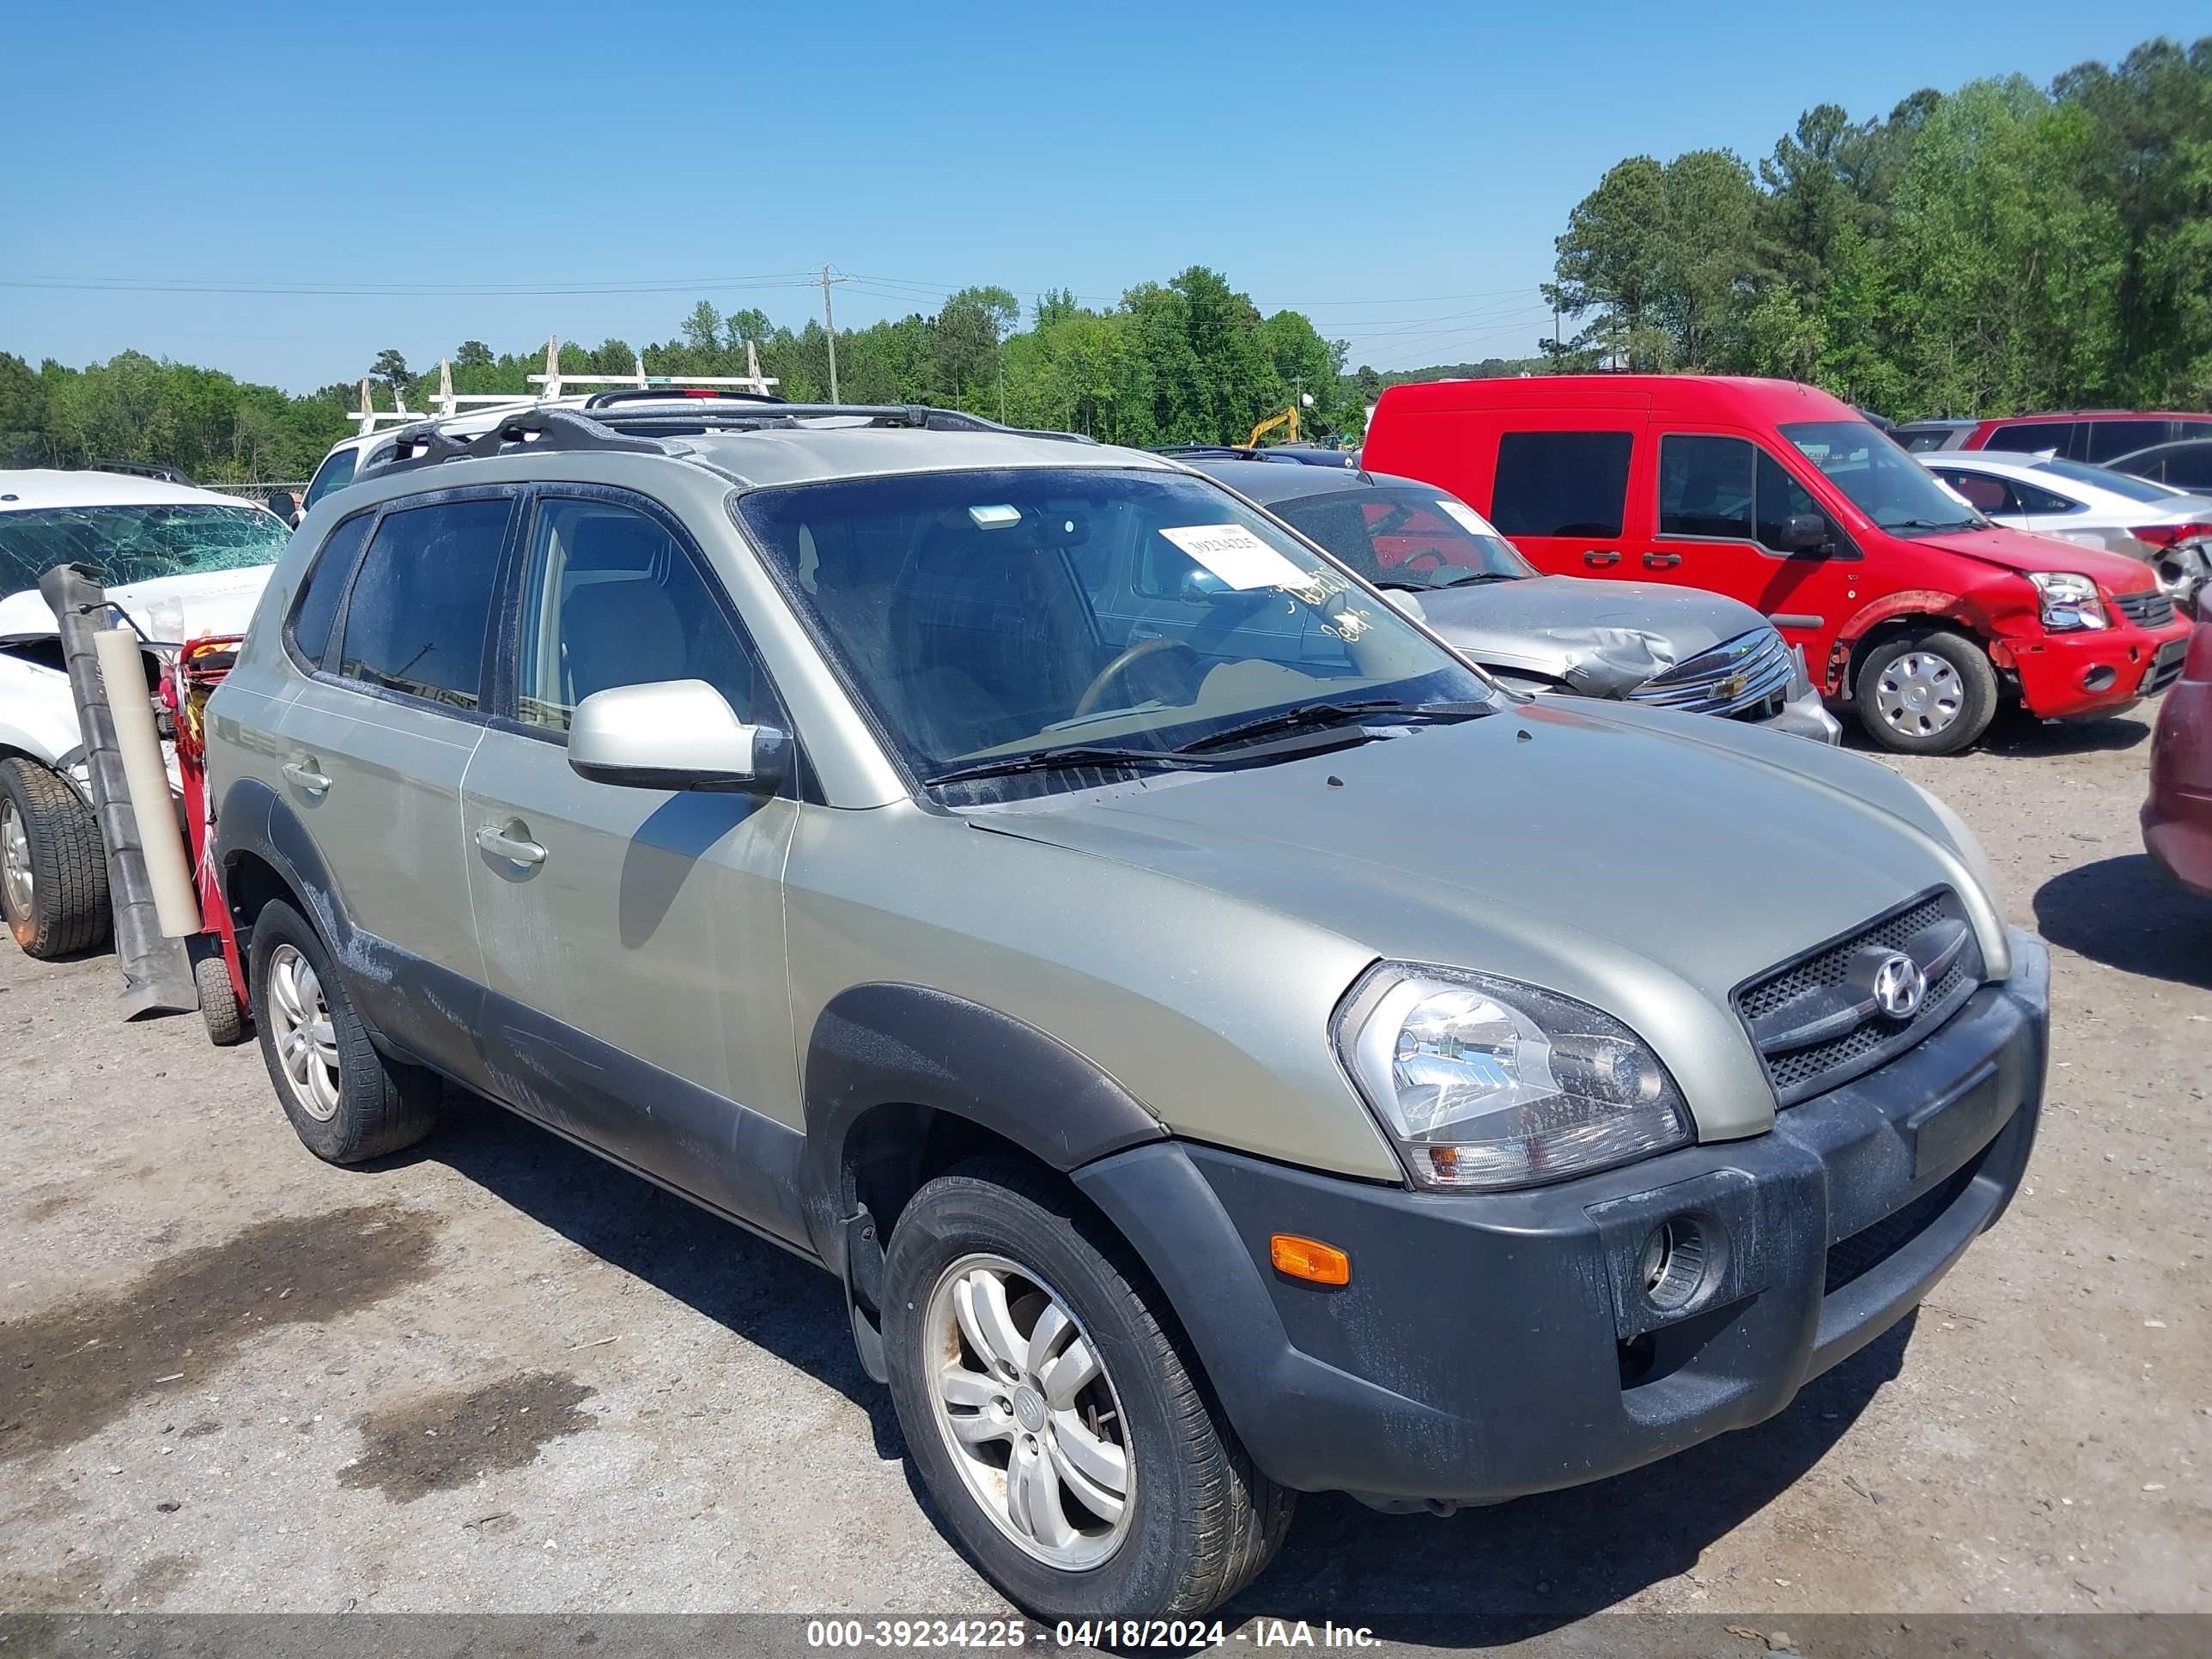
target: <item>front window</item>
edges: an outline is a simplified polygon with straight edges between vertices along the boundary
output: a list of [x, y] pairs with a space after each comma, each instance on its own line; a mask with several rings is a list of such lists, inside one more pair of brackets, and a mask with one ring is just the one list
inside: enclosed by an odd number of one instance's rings
[[273, 514], [258, 507], [182, 504], [64, 507], [0, 514], [0, 594], [33, 587], [43, 572], [64, 564], [83, 563], [97, 568], [105, 586], [116, 586], [155, 579], [274, 564], [291, 531]]
[[1537, 573], [1481, 516], [1456, 499], [1417, 485], [1389, 485], [1335, 491], [1270, 504], [1270, 510], [1377, 586], [1424, 590], [1533, 576]]
[[311, 481], [305, 494], [303, 507], [310, 508], [329, 494], [349, 484], [355, 476], [360, 452], [357, 446], [336, 451], [327, 458]]
[[[926, 781], [1022, 771], [1040, 788], [1064, 783], [1084, 758], [1106, 771], [1227, 762], [1253, 723], [1288, 731], [1356, 703], [1345, 720], [1486, 713], [1496, 695], [1485, 680], [1407, 622], [1381, 597], [1206, 479], [1148, 471], [1033, 469], [890, 476], [756, 490], [739, 502], [741, 518], [828, 653], [909, 767]], [[1274, 744], [1255, 740], [1255, 755], [1274, 755]]]
[[1785, 423], [1780, 431], [1842, 492], [1882, 530], [1906, 536], [1936, 532], [1983, 528], [1987, 524], [1887, 435], [1863, 420]]

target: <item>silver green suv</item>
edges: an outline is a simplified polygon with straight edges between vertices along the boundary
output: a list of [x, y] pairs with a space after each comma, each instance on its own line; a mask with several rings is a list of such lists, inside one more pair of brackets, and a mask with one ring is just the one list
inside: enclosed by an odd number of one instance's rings
[[1875, 762], [1753, 728], [1621, 703], [1536, 703], [1499, 690], [1347, 569], [1237, 495], [1170, 460], [933, 410], [647, 401], [522, 414], [472, 443], [426, 428], [301, 525], [210, 711], [218, 856], [275, 1088], [307, 1146], [338, 1163], [386, 1153], [427, 1133], [443, 1079], [474, 1090], [824, 1267], [842, 1286], [862, 1364], [890, 1388], [914, 1463], [957, 1539], [1013, 1601], [1047, 1618], [1200, 1613], [1258, 1573], [1284, 1535], [1297, 1492], [1347, 1490], [1381, 1509], [1444, 1509], [1592, 1480], [1762, 1419], [1910, 1310], [2008, 1202], [2029, 1157], [2045, 1066], [2047, 957], [2003, 921], [1977, 842], [1942, 804]]

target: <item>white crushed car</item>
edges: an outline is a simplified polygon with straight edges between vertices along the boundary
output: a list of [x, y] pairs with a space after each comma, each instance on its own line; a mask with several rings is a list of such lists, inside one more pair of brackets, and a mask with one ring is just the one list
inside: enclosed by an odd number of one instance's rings
[[110, 599], [157, 653], [197, 635], [242, 632], [290, 531], [273, 512], [237, 498], [155, 478], [99, 471], [0, 471], [0, 916], [21, 949], [39, 958], [68, 954], [100, 943], [111, 926], [105, 857], [90, 799], [82, 736], [55, 617], [37, 586], [40, 574], [58, 565], [81, 563], [100, 569]]

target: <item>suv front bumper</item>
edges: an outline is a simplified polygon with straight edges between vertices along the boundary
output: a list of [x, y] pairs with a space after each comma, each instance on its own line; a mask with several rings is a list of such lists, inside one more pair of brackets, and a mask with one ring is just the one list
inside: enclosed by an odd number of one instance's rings
[[[2048, 956], [2039, 940], [2015, 932], [2012, 979], [1982, 989], [1941, 1030], [1886, 1066], [1780, 1113], [1772, 1131], [1747, 1140], [1698, 1146], [1550, 1188], [1500, 1194], [1430, 1194], [1304, 1171], [1188, 1142], [1155, 1142], [1098, 1161], [1074, 1178], [1139, 1252], [1171, 1303], [1231, 1421], [1263, 1472], [1293, 1489], [1352, 1491], [1371, 1502], [1491, 1501], [1600, 1480], [1776, 1414], [1811, 1379], [1857, 1351], [1911, 1310], [2007, 1206], [2020, 1184], [2034, 1136], [2046, 1066]], [[1644, 1292], [1643, 1254], [1656, 1228], [1690, 1215], [1717, 1250], [1699, 1293], [1678, 1311], [1661, 1311]], [[1332, 1291], [1279, 1275], [1268, 1264], [1271, 1232], [1320, 1238], [1350, 1254], [1351, 1283]]]

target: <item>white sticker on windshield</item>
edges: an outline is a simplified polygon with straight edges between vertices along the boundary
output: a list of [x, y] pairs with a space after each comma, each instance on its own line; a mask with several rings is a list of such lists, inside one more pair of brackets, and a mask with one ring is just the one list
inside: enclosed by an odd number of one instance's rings
[[1498, 534], [1480, 514], [1456, 499], [1439, 496], [1436, 501], [1437, 507], [1471, 534], [1480, 537], [1494, 538]]
[[1224, 524], [1162, 528], [1159, 533], [1227, 584], [1231, 588], [1242, 591], [1268, 587], [1300, 588], [1310, 583], [1309, 574], [1242, 525]]

